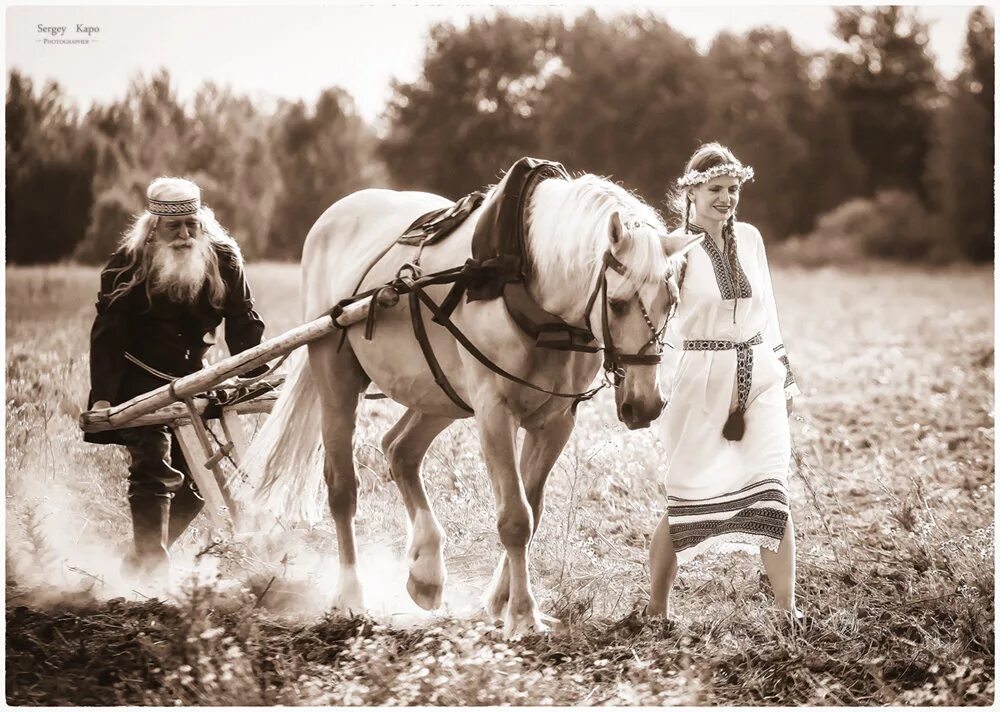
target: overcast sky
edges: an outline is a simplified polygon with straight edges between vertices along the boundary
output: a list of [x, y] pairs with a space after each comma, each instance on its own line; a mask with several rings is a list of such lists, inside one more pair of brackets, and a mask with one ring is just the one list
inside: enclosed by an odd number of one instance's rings
[[[183, 98], [187, 99], [204, 80], [212, 80], [255, 96], [313, 100], [323, 88], [336, 84], [351, 92], [364, 118], [375, 120], [389, 96], [392, 77], [407, 82], [417, 77], [430, 25], [448, 20], [460, 26], [470, 17], [492, 13], [489, 5], [469, 3], [439, 3], [432, 6], [371, 4], [277, 7], [264, 5], [212, 7], [150, 6], [23, 6], [6, 8], [6, 60], [8, 69], [14, 67], [39, 80], [54, 79], [83, 106], [120, 97], [132, 76], [166, 66]], [[770, 5], [686, 6], [663, 3], [592, 3], [603, 15], [633, 9], [647, 9], [666, 19], [675, 29], [693, 38], [702, 51], [720, 30], [742, 31], [765, 24], [786, 28], [804, 50], [832, 48], [840, 43], [829, 33], [834, 13], [829, 5]], [[931, 47], [940, 68], [949, 77], [959, 68], [969, 5], [939, 6], [921, 5], [918, 13], [931, 23]], [[507, 11], [525, 15], [557, 12], [571, 19], [587, 7], [582, 2], [544, 5], [506, 4]], [[53, 40], [72, 40], [74, 44], [55, 44]]]

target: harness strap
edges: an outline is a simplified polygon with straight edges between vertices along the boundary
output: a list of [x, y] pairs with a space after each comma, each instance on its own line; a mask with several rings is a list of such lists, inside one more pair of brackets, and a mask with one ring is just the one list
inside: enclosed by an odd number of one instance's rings
[[[401, 266], [396, 278], [390, 282], [343, 299], [327, 312], [334, 324], [345, 307], [358, 301], [374, 297], [377, 292], [388, 287], [400, 294], [409, 294], [412, 326], [416, 337], [437, 384], [460, 409], [470, 413], [475, 412], [454, 390], [440, 366], [427, 336], [419, 306], [422, 302], [432, 314], [432, 320], [443, 327], [478, 361], [492, 372], [519, 385], [553, 396], [573, 399], [572, 411], [574, 415], [579, 403], [592, 398], [601, 390], [612, 384], [605, 375], [603, 384], [582, 392], [569, 393], [545, 389], [507, 371], [494, 363], [473, 344], [450, 319], [451, 312], [457, 307], [468, 287], [468, 279], [481, 278], [481, 270], [487, 266], [472, 258], [462, 266], [419, 277], [419, 268], [411, 264]], [[440, 307], [424, 290], [428, 285], [454, 284]], [[623, 355], [626, 363], [659, 363], [659, 354], [633, 355], [615, 354], [621, 363]], [[606, 280], [602, 274], [588, 302], [588, 312], [599, 294], [604, 293], [606, 306]], [[568, 343], [562, 349], [589, 353], [596, 352], [600, 347]], [[624, 266], [608, 254], [605, 259], [610, 267], [616, 271], [624, 271]], [[373, 307], [366, 325], [366, 334], [371, 334]], [[346, 328], [340, 327], [342, 331], [340, 347], [346, 338]]]
[[422, 288], [421, 284], [413, 283], [410, 299], [411, 309], [414, 313], [420, 311], [412, 307], [416, 296], [428, 309], [432, 313], [434, 321], [448, 330], [451, 335], [478, 361], [494, 373], [519, 385], [550, 395], [559, 397], [572, 398], [576, 401], [586, 400], [608, 385], [607, 383], [587, 391], [576, 393], [569, 393], [545, 389], [507, 371], [494, 363], [471, 342]]
[[378, 292], [376, 291], [370, 296], [369, 309], [366, 320], [364, 336], [365, 340], [372, 341], [375, 324], [376, 306], [376, 300]]
[[409, 302], [411, 314], [411, 321], [415, 336], [437, 384], [445, 393], [460, 409], [470, 413], [475, 411], [457, 394], [440, 365], [435, 355], [424, 326], [420, 305], [420, 298], [423, 294], [422, 290], [408, 278], [402, 278], [412, 284], [409, 296]]
[[[368, 296], [378, 290], [370, 290], [358, 295], [358, 291], [370, 272], [388, 253], [399, 241], [394, 241], [384, 247], [375, 259], [371, 261], [361, 276], [352, 292], [357, 297]], [[339, 316], [339, 311], [348, 304], [357, 300], [354, 298], [348, 298], [338, 303], [329, 313], [334, 320]], [[336, 351], [339, 353], [343, 347], [346, 340], [347, 334], [346, 330], [342, 330], [341, 337]], [[371, 338], [368, 335], [373, 326], [366, 327], [366, 338]]]
[[441, 311], [450, 317], [454, 310], [460, 303], [467, 290], [467, 285], [465, 280], [459, 279], [454, 284], [447, 294], [440, 307]]

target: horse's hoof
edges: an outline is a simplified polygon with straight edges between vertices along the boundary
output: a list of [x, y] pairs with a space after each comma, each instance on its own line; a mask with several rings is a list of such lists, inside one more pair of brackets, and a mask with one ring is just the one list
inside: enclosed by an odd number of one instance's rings
[[639, 614], [639, 617], [644, 620], [652, 622], [661, 622], [669, 620], [668, 608], [664, 608], [660, 609], [656, 608], [651, 608], [647, 605]]
[[783, 611], [786, 620], [794, 631], [801, 632], [813, 627], [814, 621], [811, 616], [806, 615], [796, 608], [794, 611]]
[[334, 596], [331, 607], [334, 612], [349, 616], [356, 616], [365, 614], [364, 598], [360, 584], [356, 581], [348, 581], [341, 585]]
[[416, 579], [412, 574], [408, 577], [406, 588], [411, 598], [417, 605], [426, 610], [433, 610], [438, 608], [442, 603], [443, 585], [423, 582]]
[[509, 639], [518, 639], [525, 636], [544, 634], [551, 632], [549, 626], [544, 622], [539, 614], [534, 613], [520, 616], [508, 616], [505, 622], [504, 629], [504, 636]]
[[509, 601], [508, 596], [501, 596], [495, 595], [489, 597], [484, 604], [486, 615], [494, 622], [501, 622], [505, 620]]
[[334, 601], [331, 607], [331, 612], [350, 618], [364, 615], [365, 611], [364, 605], [360, 603], [350, 603]]

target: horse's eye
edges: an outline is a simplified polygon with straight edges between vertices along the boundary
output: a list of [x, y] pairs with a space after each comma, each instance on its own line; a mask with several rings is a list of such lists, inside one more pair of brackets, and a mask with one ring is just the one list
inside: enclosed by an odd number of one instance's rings
[[612, 312], [619, 315], [625, 312], [628, 304], [627, 300], [619, 300], [615, 299], [613, 300], [609, 300], [609, 306]]

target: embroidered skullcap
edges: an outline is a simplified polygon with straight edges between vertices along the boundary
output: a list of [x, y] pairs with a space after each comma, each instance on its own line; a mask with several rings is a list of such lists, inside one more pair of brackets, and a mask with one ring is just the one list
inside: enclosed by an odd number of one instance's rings
[[196, 214], [201, 206], [199, 187], [194, 183], [183, 178], [161, 177], [153, 181], [147, 189], [147, 211], [154, 215], [167, 217], [174, 216], [184, 216]]

